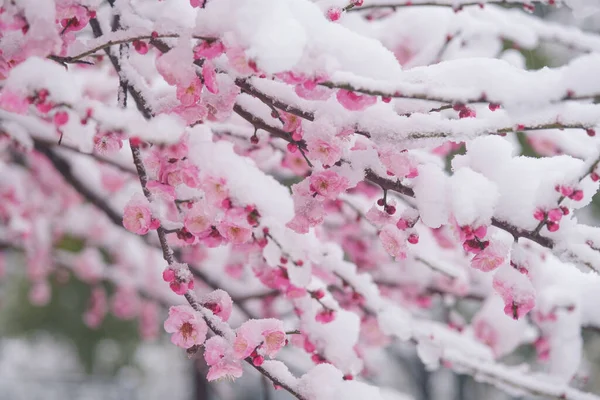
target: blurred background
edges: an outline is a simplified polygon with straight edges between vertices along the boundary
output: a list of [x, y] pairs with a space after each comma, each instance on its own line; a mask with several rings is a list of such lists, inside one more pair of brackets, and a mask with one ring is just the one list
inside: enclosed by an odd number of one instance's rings
[[[172, 345], [160, 325], [158, 338], [150, 342], [140, 338], [137, 318], [119, 319], [110, 313], [97, 329], [88, 328], [83, 319], [91, 289], [68, 272], [52, 281], [52, 297], [48, 305], [36, 306], [29, 300], [29, 281], [19, 272], [24, 270], [24, 260], [18, 255], [1, 249], [6, 256], [6, 276], [0, 280], [0, 400], [107, 399], [150, 400], [167, 398], [171, 400], [284, 399], [291, 397], [287, 393], [276, 391], [253, 370], [246, 367], [244, 375], [233, 384], [225, 381], [208, 384], [204, 378], [206, 372], [202, 360], [190, 360], [184, 351]], [[507, 399], [511, 397], [486, 384], [477, 382], [470, 377], [456, 375], [446, 370], [426, 371], [410, 345], [397, 344], [370, 355], [371, 363], [386, 362], [385, 374], [374, 382], [406, 393], [408, 397], [386, 394], [389, 399], [413, 398], [417, 400], [450, 399], [456, 400]], [[582, 368], [583, 373], [575, 385], [600, 395], [600, 332], [584, 331], [586, 359]], [[557, 67], [567, 62], [575, 55], [570, 49], [546, 43], [534, 50], [520, 50], [528, 69], [537, 69], [547, 66]], [[534, 12], [540, 17], [565, 24], [575, 24], [589, 31], [600, 31], [600, 15], [576, 20], [568, 10], [538, 6]], [[594, 203], [577, 216], [582, 222], [598, 226], [600, 215], [600, 201], [597, 195]], [[535, 353], [531, 347], [523, 346], [505, 362], [534, 361]], [[524, 155], [539, 156], [529, 136], [517, 135]], [[63, 243], [63, 249], [77, 252], [78, 243]], [[462, 306], [465, 316], [474, 313], [474, 306], [467, 303]], [[281, 356], [294, 359], [298, 356], [293, 349]], [[444, 312], [440, 299], [434, 301], [434, 308]], [[114, 289], [105, 283], [108, 297]], [[163, 322], [166, 313], [163, 309], [158, 322]], [[513, 44], [506, 42], [505, 49], [511, 48]]]

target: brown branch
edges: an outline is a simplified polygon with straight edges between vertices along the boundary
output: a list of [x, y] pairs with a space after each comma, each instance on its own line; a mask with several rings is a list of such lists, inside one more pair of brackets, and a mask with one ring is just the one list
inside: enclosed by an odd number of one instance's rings
[[[516, 241], [520, 238], [525, 238], [535, 242], [546, 248], [552, 249], [554, 245], [553, 240], [527, 230], [522, 229], [500, 220], [493, 218], [492, 221], [492, 225], [505, 231], [511, 234]], [[398, 180], [394, 181], [380, 176], [376, 174], [371, 170], [365, 170], [365, 178], [369, 181], [378, 185], [383, 189], [393, 191], [409, 197], [415, 197], [413, 189], [405, 186]]]
[[486, 0], [472, 1], [468, 0], [463, 2], [457, 1], [450, 3], [431, 1], [422, 2], [413, 0], [404, 2], [381, 4], [374, 4], [357, 7], [352, 3], [344, 8], [345, 11], [352, 11], [354, 12], [358, 11], [389, 8], [395, 10], [398, 8], [424, 6], [433, 6], [453, 8], [455, 10], [459, 10], [464, 7], [473, 6], [484, 6], [488, 4], [493, 4], [518, 7], [527, 7], [535, 3], [542, 4], [550, 4], [546, 2], [537, 0], [527, 1]]

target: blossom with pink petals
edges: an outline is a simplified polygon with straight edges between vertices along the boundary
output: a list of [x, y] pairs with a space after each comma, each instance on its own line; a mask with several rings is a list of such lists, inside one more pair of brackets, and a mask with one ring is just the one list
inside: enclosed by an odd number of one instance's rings
[[503, 249], [501, 245], [496, 243], [494, 243], [475, 255], [471, 261], [471, 266], [476, 269], [480, 270], [484, 272], [488, 272], [493, 270], [497, 268], [504, 263], [507, 255], [507, 249]]
[[320, 161], [324, 165], [331, 166], [340, 160], [342, 153], [342, 149], [339, 142], [339, 139], [335, 138], [327, 138], [319, 136], [307, 139], [307, 147], [309, 158]]
[[317, 173], [313, 173], [310, 177], [310, 189], [315, 193], [328, 199], [334, 199], [348, 188], [349, 184], [348, 179], [330, 170], [326, 170]]
[[228, 293], [220, 289], [211, 292], [204, 295], [199, 299], [199, 303], [204, 307], [210, 309], [213, 313], [224, 321], [227, 321], [231, 315], [233, 303], [231, 298]]
[[93, 139], [94, 145], [94, 150], [98, 153], [103, 155], [118, 152], [123, 146], [122, 134], [117, 132], [105, 132], [101, 133], [97, 133]]
[[215, 41], [203, 41], [198, 45], [194, 49], [194, 58], [197, 59], [206, 58], [204, 59], [210, 60], [215, 58], [221, 55], [226, 50], [222, 42], [218, 40]]
[[123, 224], [126, 229], [134, 233], [141, 235], [145, 235], [150, 230], [156, 229], [160, 224], [158, 220], [153, 219], [148, 200], [142, 195], [138, 193], [132, 197], [125, 207], [123, 219]]
[[191, 106], [195, 104], [200, 100], [202, 88], [202, 83], [198, 77], [194, 75], [194, 78], [189, 83], [184, 86], [178, 85], [176, 95], [179, 100], [183, 106], [187, 107]]
[[394, 225], [386, 225], [379, 234], [379, 237], [386, 251], [392, 256], [398, 260], [406, 258], [406, 254], [407, 248], [405, 240], [405, 234], [397, 229]]
[[190, 348], [196, 345], [202, 345], [205, 341], [208, 329], [204, 320], [188, 305], [170, 306], [168, 317], [164, 324], [164, 328], [166, 332], [171, 333], [171, 342], [177, 346], [186, 349]]
[[365, 109], [377, 102], [377, 98], [373, 96], [366, 95], [362, 95], [355, 92], [341, 89], [335, 94], [339, 103], [347, 109], [351, 111], [360, 111]]
[[218, 336], [214, 336], [205, 342], [204, 358], [209, 368], [207, 376], [207, 381], [212, 381], [223, 378], [230, 378], [232, 379], [241, 377], [243, 372], [240, 359], [234, 355], [234, 351], [230, 343], [222, 337]]
[[204, 80], [205, 86], [208, 91], [214, 94], [218, 94], [219, 91], [217, 83], [216, 76], [215, 68], [212, 62], [206, 59], [202, 67], [202, 73]]
[[261, 354], [270, 357], [274, 357], [277, 352], [285, 345], [285, 332], [283, 328], [283, 322], [279, 320], [270, 318], [272, 319], [252, 319], [247, 321], [240, 326], [236, 333], [236, 338], [233, 346], [236, 356], [240, 358], [245, 358], [249, 356], [256, 350]]
[[224, 220], [223, 220], [217, 224], [217, 228], [220, 234], [229, 242], [235, 244], [242, 244], [248, 242], [251, 238], [252, 234], [252, 230], [245, 217], [246, 213], [242, 208], [234, 209], [227, 210]]
[[208, 236], [211, 232], [214, 221], [214, 217], [204, 202], [196, 202], [190, 209], [186, 210], [184, 225], [187, 230], [193, 234], [201, 238]]

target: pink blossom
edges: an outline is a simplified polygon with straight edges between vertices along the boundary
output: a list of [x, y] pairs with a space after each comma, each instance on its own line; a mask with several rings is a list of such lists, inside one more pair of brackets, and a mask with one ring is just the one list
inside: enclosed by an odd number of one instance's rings
[[334, 199], [348, 188], [349, 184], [347, 178], [339, 175], [333, 171], [327, 170], [316, 173], [313, 173], [310, 177], [310, 187], [312, 191], [328, 199]]
[[242, 244], [248, 242], [252, 235], [252, 230], [245, 217], [246, 213], [243, 209], [232, 209], [226, 212], [225, 219], [217, 224], [217, 228], [220, 234], [228, 241], [234, 244]]
[[187, 265], [178, 263], [173, 263], [163, 271], [163, 280], [169, 283], [171, 290], [177, 294], [183, 295], [194, 288], [194, 283], [193, 276]]
[[287, 132], [293, 132], [297, 130], [297, 129], [301, 127], [301, 118], [296, 115], [282, 111], [280, 111], [279, 116], [283, 119], [284, 123], [282, 129]]
[[226, 180], [223, 178], [219, 178], [212, 176], [206, 176], [202, 181], [202, 186], [205, 192], [207, 198], [211, 204], [219, 205], [229, 196], [229, 192], [226, 185]]
[[150, 230], [156, 229], [159, 225], [158, 220], [153, 219], [150, 209], [150, 205], [146, 198], [140, 194], [135, 194], [130, 200], [125, 207], [123, 219], [123, 224], [126, 229], [134, 233], [141, 235], [145, 235]]
[[238, 358], [245, 358], [251, 355], [256, 349], [262, 354], [272, 357], [282, 348], [285, 343], [282, 339], [285, 335], [282, 321], [275, 319], [252, 319], [243, 323], [238, 329], [236, 333], [236, 338], [233, 345], [234, 352]]
[[307, 141], [307, 148], [311, 159], [320, 161], [323, 165], [332, 166], [342, 157], [342, 150], [337, 139], [332, 138], [327, 141], [324, 137], [308, 138]]
[[202, 73], [206, 87], [208, 91], [214, 94], [218, 94], [219, 91], [216, 78], [216, 74], [214, 66], [212, 62], [206, 59], [202, 67]]
[[223, 378], [237, 378], [241, 377], [243, 372], [240, 359], [235, 356], [233, 349], [230, 343], [222, 337], [218, 336], [214, 336], [205, 342], [204, 358], [209, 368], [207, 376], [207, 381], [212, 381]]
[[333, 321], [335, 318], [335, 311], [333, 310], [327, 309], [323, 309], [316, 314], [315, 319], [318, 323], [319, 322], [323, 324], [326, 324]]
[[373, 96], [365, 95], [360, 95], [355, 92], [342, 89], [339, 89], [336, 94], [337, 100], [341, 104], [347, 109], [351, 111], [360, 111], [365, 109], [377, 102], [377, 98]]
[[310, 85], [304, 84], [297, 84], [295, 87], [295, 93], [300, 97], [309, 100], [318, 100], [323, 101], [328, 99], [333, 94], [333, 90], [326, 87], [320, 86]]
[[231, 315], [233, 302], [230, 296], [224, 290], [218, 289], [202, 296], [199, 300], [200, 304], [204, 307], [210, 309], [213, 313], [224, 321], [227, 321]]
[[189, 125], [205, 120], [209, 116], [209, 111], [205, 105], [201, 104], [193, 104], [189, 106], [185, 106], [181, 104], [169, 110], [169, 113], [175, 114], [179, 116]]
[[379, 232], [379, 237], [382, 243], [385, 250], [392, 256], [398, 260], [406, 258], [406, 253], [407, 249], [404, 234], [400, 231], [393, 225], [387, 225]]
[[254, 73], [254, 70], [250, 67], [243, 49], [240, 47], [231, 46], [226, 49], [226, 54], [230, 64], [237, 72], [243, 75], [248, 75]]
[[102, 133], [98, 133], [93, 137], [95, 151], [100, 154], [109, 154], [117, 152], [123, 147], [122, 134], [115, 132], [106, 132]]
[[476, 269], [480, 270], [484, 272], [488, 272], [493, 270], [497, 268], [505, 262], [507, 251], [503, 251], [499, 245], [492, 244], [482, 251], [475, 255], [471, 261], [471, 266]]
[[211, 232], [214, 221], [214, 215], [209, 210], [207, 205], [202, 202], [196, 202], [190, 209], [186, 210], [184, 224], [186, 229], [193, 234], [201, 238], [208, 236]]
[[204, 320], [188, 305], [170, 306], [168, 317], [164, 324], [164, 328], [166, 332], [171, 333], [171, 342], [177, 346], [186, 349], [196, 345], [202, 345], [206, 339], [207, 331], [207, 326]]
[[336, 7], [332, 7], [327, 10], [327, 18], [331, 21], [337, 21], [341, 16], [342, 11], [340, 8]]
[[0, 109], [3, 109], [9, 112], [20, 114], [25, 114], [29, 108], [29, 104], [26, 98], [23, 97], [14, 92], [7, 89], [5, 89], [0, 92]]
[[194, 76], [190, 83], [183, 86], [177, 85], [177, 90], [176, 95], [179, 100], [184, 107], [188, 107], [193, 105], [199, 101], [201, 96], [202, 87], [202, 83], [198, 77]]
[[203, 7], [206, 0], [190, 0], [190, 5], [195, 8], [198, 8]]
[[535, 304], [535, 294], [534, 290], [526, 276], [509, 266], [499, 270], [494, 277], [493, 283], [493, 287], [502, 298], [505, 304], [504, 311], [505, 314], [515, 319], [521, 318], [534, 308]]
[[291, 170], [294, 174], [300, 176], [304, 176], [310, 169], [310, 168], [301, 154], [297, 152], [295, 153], [285, 152], [284, 157], [282, 161], [282, 166], [287, 168]]
[[381, 161], [390, 173], [402, 179], [411, 173], [413, 169], [416, 169], [416, 163], [413, 159], [408, 152], [397, 151], [393, 149], [388, 149], [380, 152], [379, 157]]
[[79, 31], [85, 27], [88, 23], [90, 18], [88, 11], [85, 7], [78, 5], [71, 5], [67, 7], [57, 7], [57, 19], [59, 20], [62, 27], [65, 32], [75, 31]]
[[214, 59], [220, 55], [225, 51], [225, 47], [221, 41], [215, 40], [217, 41], [203, 41], [198, 45], [194, 49], [194, 59], [206, 58], [208, 60]]

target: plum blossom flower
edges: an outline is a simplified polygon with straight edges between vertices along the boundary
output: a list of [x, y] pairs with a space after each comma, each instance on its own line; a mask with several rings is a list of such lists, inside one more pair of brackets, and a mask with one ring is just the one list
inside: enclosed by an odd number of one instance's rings
[[505, 304], [504, 311], [505, 314], [515, 319], [519, 319], [525, 315], [535, 307], [535, 291], [527, 277], [511, 266], [506, 265], [499, 269], [495, 275], [493, 281], [493, 287], [497, 293], [501, 296]]
[[306, 161], [299, 152], [291, 153], [293, 152], [285, 152], [284, 157], [282, 161], [282, 166], [287, 168], [291, 170], [294, 174], [300, 176], [304, 176], [310, 169]]
[[341, 193], [348, 188], [349, 184], [348, 179], [330, 170], [326, 170], [317, 173], [313, 173], [310, 177], [310, 190], [328, 199], [334, 199]]
[[406, 253], [407, 247], [405, 241], [405, 235], [394, 226], [390, 224], [384, 227], [379, 234], [379, 237], [382, 243], [384, 248], [390, 255], [394, 257], [398, 260], [406, 258]]
[[242, 244], [247, 242], [251, 239], [252, 233], [251, 227], [248, 223], [244, 209], [238, 208], [234, 208], [227, 211], [224, 220], [218, 223], [217, 228], [220, 234], [229, 242], [235, 244]]
[[507, 255], [507, 249], [502, 248], [502, 246], [498, 243], [493, 243], [474, 256], [471, 262], [471, 266], [476, 269], [480, 270], [484, 272], [488, 272], [493, 270], [497, 268], [504, 263]]
[[216, 78], [216, 74], [214, 66], [212, 62], [206, 59], [202, 67], [202, 73], [206, 87], [208, 91], [214, 94], [218, 94], [219, 91]]
[[169, 283], [171, 288], [176, 294], [183, 295], [189, 290], [194, 289], [194, 282], [192, 274], [189, 268], [186, 264], [175, 263], [172, 264], [163, 271], [163, 280]]
[[168, 317], [164, 324], [164, 328], [166, 332], [171, 333], [171, 342], [177, 346], [186, 349], [190, 348], [196, 345], [202, 345], [206, 338], [207, 330], [207, 326], [204, 320], [188, 305], [170, 306]]
[[210, 309], [213, 313], [224, 321], [227, 321], [231, 315], [233, 302], [230, 296], [224, 290], [218, 289], [202, 296], [199, 300], [200, 304], [204, 307]]
[[249, 356], [256, 350], [260, 354], [272, 357], [285, 345], [285, 332], [283, 328], [283, 322], [279, 320], [270, 318], [271, 319], [248, 320], [239, 327], [236, 333], [236, 337], [233, 347], [235, 353], [238, 358], [245, 358]]
[[414, 159], [408, 152], [396, 151], [392, 149], [388, 149], [380, 152], [379, 157], [382, 162], [389, 172], [398, 177], [403, 178], [417, 173], [417, 165]]
[[198, 45], [194, 49], [194, 59], [206, 58], [208, 60], [214, 59], [220, 55], [226, 50], [222, 42], [218, 40], [214, 41], [203, 41]]
[[104, 132], [102, 133], [98, 133], [94, 136], [93, 140], [94, 144], [94, 149], [97, 153], [102, 154], [109, 154], [117, 152], [123, 147], [122, 134], [115, 132]]
[[342, 157], [342, 149], [338, 139], [334, 137], [328, 138], [323, 135], [310, 138], [307, 139], [307, 148], [310, 158], [319, 161], [324, 165], [331, 166], [335, 164]]
[[223, 378], [230, 378], [232, 379], [241, 377], [243, 372], [240, 359], [235, 356], [232, 346], [227, 340], [219, 336], [214, 336], [205, 342], [204, 358], [209, 368], [207, 376], [207, 381], [212, 381]]
[[191, 208], [187, 210], [184, 221], [184, 225], [187, 230], [193, 234], [201, 238], [208, 236], [212, 230], [212, 226], [214, 221], [214, 217], [205, 203], [201, 202], [196, 202]]
[[133, 196], [124, 208], [123, 224], [126, 229], [132, 232], [143, 236], [151, 230], [158, 228], [160, 224], [158, 220], [153, 219], [148, 200], [142, 195], [138, 193]]
[[72, 31], [79, 31], [83, 29], [88, 23], [90, 19], [90, 15], [86, 7], [74, 4], [72, 4], [66, 7], [57, 6], [57, 18], [62, 26], [65, 33]]
[[199, 101], [201, 97], [202, 83], [198, 77], [194, 75], [194, 77], [189, 84], [183, 85], [178, 85], [176, 93], [177, 97], [183, 106], [188, 107], [193, 105]]
[[336, 94], [337, 99], [339, 103], [347, 109], [351, 111], [360, 111], [365, 109], [377, 102], [377, 98], [373, 96], [356, 94], [356, 92], [340, 89]]

